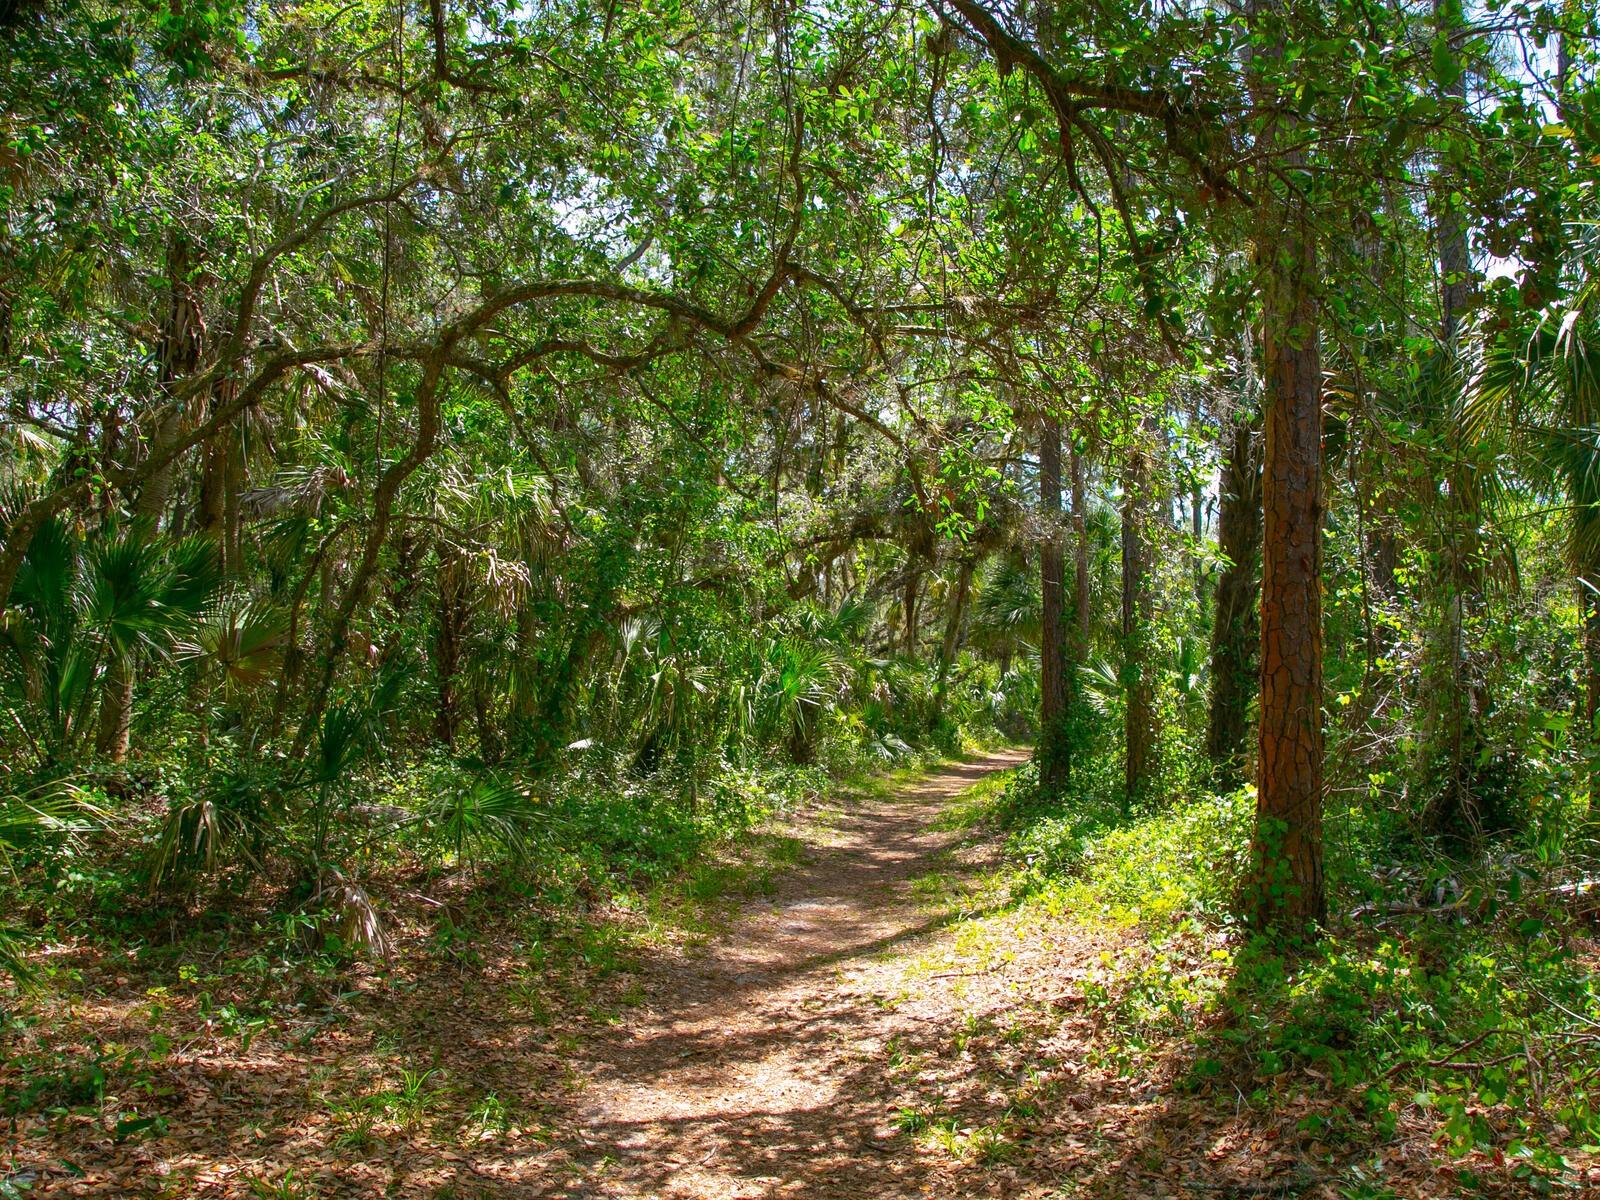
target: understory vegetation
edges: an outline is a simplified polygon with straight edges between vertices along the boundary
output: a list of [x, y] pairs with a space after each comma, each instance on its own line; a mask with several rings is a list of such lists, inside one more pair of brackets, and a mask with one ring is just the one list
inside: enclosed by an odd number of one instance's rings
[[[325, 1186], [385, 1195], [372, 1161], [416, 1135], [505, 1152], [509, 1195], [576, 1143], [577, 1056], [646, 1004], [646, 967], [701, 950], [802, 868], [826, 813], [889, 801], [892, 774], [1017, 745], [1034, 759], [1002, 793], [982, 786], [954, 809], [1005, 841], [1002, 908], [1064, 921], [1104, 946], [1101, 967], [1057, 982], [1092, 1012], [1096, 1066], [1220, 1105], [1299, 1116], [1308, 1139], [1370, 1150], [1402, 1128], [1438, 1136], [1419, 1160], [1454, 1187], [1570, 1187], [1592, 1182], [1600, 1125], [1600, 818], [1600, 14], [1582, 0], [1027, 0], [844, 0], [819, 6], [703, 0], [161, 0], [0, 0], [0, 1116], [0, 1200], [33, 1192], [300, 1197]], [[238, 1144], [291, 1139], [321, 1182], [238, 1165]], [[1379, 1197], [1388, 1168], [1348, 1157], [1316, 1183]], [[405, 1188], [442, 1197], [457, 1185], [419, 1168]], [[902, 1132], [971, 1139], [909, 1111]]]
[[[1263, 1152], [1297, 1161], [1305, 1188], [1333, 1180], [1342, 1196], [1368, 1198], [1437, 1191], [1442, 1194], [1557, 1193], [1579, 1185], [1600, 1141], [1600, 982], [1595, 973], [1597, 894], [1565, 884], [1561, 850], [1583, 816], [1559, 805], [1475, 859], [1428, 850], [1407, 827], [1363, 797], [1330, 813], [1330, 895], [1335, 913], [1314, 949], [1290, 955], [1239, 928], [1236, 887], [1254, 805], [1248, 788], [1232, 794], [1201, 793], [1130, 811], [1113, 788], [1089, 786], [1065, 796], [1041, 791], [1034, 767], [975, 792], [953, 816], [962, 828], [992, 827], [1005, 835], [1004, 865], [967, 896], [966, 909], [1002, 915], [971, 917], [965, 961], [994, 964], [1015, 956], [1017, 939], [1055, 937], [1086, 948], [1066, 976], [1074, 981], [1068, 1019], [1086, 1019], [1092, 1029], [1084, 1062], [1140, 1088], [1154, 1082], [1198, 1124], [1241, 1108], [1283, 1142]], [[1014, 1028], [1023, 1043], [1047, 1048], [1063, 1015], [1048, 1008]], [[1013, 1155], [1023, 1125], [1013, 1118], [990, 1129], [993, 1155]], [[1057, 1065], [1045, 1048], [1033, 1060], [1046, 1079]]]

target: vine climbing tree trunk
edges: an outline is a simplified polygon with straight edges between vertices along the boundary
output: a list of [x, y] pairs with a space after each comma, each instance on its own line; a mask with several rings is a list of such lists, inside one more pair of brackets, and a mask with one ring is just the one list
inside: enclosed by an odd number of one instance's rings
[[[1424, 676], [1428, 709], [1424, 785], [1431, 795], [1426, 820], [1433, 831], [1459, 838], [1481, 833], [1482, 823], [1476, 775], [1484, 746], [1481, 722], [1490, 702], [1482, 677], [1482, 656], [1473, 650], [1473, 621], [1485, 608], [1486, 573], [1482, 532], [1482, 508], [1476, 466], [1459, 421], [1449, 407], [1455, 400], [1454, 368], [1462, 323], [1474, 297], [1467, 229], [1458, 210], [1459, 168], [1444, 157], [1432, 194], [1439, 279], [1441, 353], [1444, 357], [1437, 418], [1445, 423], [1450, 454], [1445, 495], [1433, 497], [1442, 507], [1435, 613]], [[1466, 80], [1458, 59], [1465, 22], [1460, 0], [1434, 0], [1433, 15], [1437, 44], [1449, 51], [1437, 57], [1436, 92], [1448, 111], [1459, 112], [1466, 103]]]
[[463, 648], [467, 633], [468, 613], [465, 568], [461, 555], [453, 548], [441, 543], [437, 548], [438, 568], [436, 578], [437, 598], [434, 648], [434, 663], [437, 693], [435, 720], [436, 735], [447, 747], [454, 744], [459, 722], [459, 694], [458, 679]]
[[1080, 667], [1088, 661], [1091, 639], [1091, 622], [1092, 618], [1089, 549], [1087, 534], [1087, 509], [1085, 467], [1081, 454], [1075, 445], [1071, 457], [1072, 524], [1074, 541], [1074, 563], [1075, 583], [1073, 595], [1074, 634], [1072, 650], [1072, 663]]

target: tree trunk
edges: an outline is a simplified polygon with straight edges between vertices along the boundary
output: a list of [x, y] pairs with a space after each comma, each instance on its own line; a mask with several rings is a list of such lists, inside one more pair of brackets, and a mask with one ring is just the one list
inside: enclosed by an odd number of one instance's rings
[[[1437, 586], [1438, 606], [1424, 679], [1429, 710], [1424, 754], [1425, 786], [1431, 794], [1425, 823], [1436, 832], [1460, 838], [1474, 836], [1483, 829], [1475, 773], [1484, 746], [1479, 721], [1490, 702], [1481, 678], [1481, 658], [1468, 643], [1473, 634], [1469, 619], [1483, 611], [1485, 578], [1481, 530], [1482, 518], [1477, 475], [1458, 422], [1447, 409], [1434, 415], [1446, 424], [1450, 449]], [[1441, 161], [1434, 199], [1441, 309], [1440, 335], [1447, 360], [1456, 357], [1462, 318], [1472, 301], [1473, 289], [1467, 233], [1452, 198], [1456, 172], [1450, 163]], [[1452, 60], [1459, 49], [1463, 19], [1459, 0], [1434, 0], [1435, 33], [1450, 46]], [[1436, 80], [1437, 95], [1454, 111], [1466, 103], [1465, 75], [1457, 69], [1455, 77]]]
[[467, 622], [467, 609], [465, 599], [465, 572], [460, 556], [452, 549], [440, 545], [439, 552], [434, 660], [437, 694], [435, 721], [436, 736], [446, 745], [453, 746], [459, 721], [458, 698], [456, 685]]
[[228, 453], [224, 463], [223, 496], [222, 559], [225, 573], [238, 577], [243, 577], [241, 493], [244, 489], [245, 475], [244, 449], [235, 430], [228, 438]]
[[432, 454], [437, 444], [439, 428], [439, 390], [444, 369], [445, 348], [431, 352], [421, 365], [421, 374], [414, 394], [417, 430], [409, 451], [383, 471], [374, 492], [371, 515], [364, 525], [365, 545], [338, 608], [332, 617], [317, 676], [291, 749], [291, 759], [303, 756], [309, 749], [313, 735], [322, 722], [340, 662], [349, 646], [350, 626], [357, 610], [366, 600], [388, 536], [396, 503], [403, 484]]
[[1210, 597], [1208, 593], [1206, 569], [1201, 551], [1205, 534], [1204, 498], [1200, 484], [1197, 479], [1191, 487], [1189, 500], [1190, 504], [1192, 551], [1192, 571], [1194, 594], [1199, 621], [1203, 624], [1207, 620]]
[[1064, 556], [1059, 527], [1061, 496], [1060, 420], [1050, 415], [1042, 422], [1039, 451], [1040, 467], [1040, 505], [1044, 531], [1041, 546], [1040, 721], [1039, 742], [1040, 782], [1048, 790], [1058, 790], [1067, 784], [1071, 766], [1065, 718], [1067, 698], [1065, 675], [1066, 657], [1063, 630], [1064, 592]]
[[[200, 360], [204, 326], [196, 293], [190, 281], [193, 269], [191, 249], [185, 234], [174, 234], [167, 251], [167, 278], [168, 306], [158, 351], [158, 401], [151, 419], [147, 456], [156, 457], [169, 449], [182, 431], [182, 414], [170, 397], [173, 385], [193, 373]], [[176, 461], [166, 463], [149, 474], [140, 488], [135, 506], [135, 515], [157, 528], [167, 511]]]
[[1586, 670], [1584, 712], [1586, 726], [1592, 735], [1596, 728], [1596, 718], [1600, 711], [1600, 589], [1600, 570], [1590, 570], [1580, 579], [1581, 607], [1583, 618], [1584, 653]]
[[[1072, 506], [1072, 522], [1074, 537], [1075, 583], [1073, 598], [1074, 634], [1072, 662], [1076, 668], [1088, 662], [1091, 640], [1091, 591], [1089, 549], [1087, 534], [1087, 506], [1084, 462], [1075, 447], [1070, 458]], [[1069, 692], [1077, 691], [1069, 682]]]
[[959, 646], [961, 629], [970, 593], [971, 584], [976, 565], [976, 558], [966, 558], [959, 566], [955, 590], [947, 612], [947, 620], [940, 651], [938, 678], [935, 697], [934, 724], [939, 726], [943, 722], [950, 670]]
[[498, 730], [493, 719], [492, 700], [488, 690], [480, 679], [474, 682], [472, 691], [474, 712], [479, 746], [479, 757], [486, 763], [496, 763], [503, 757], [503, 749]]
[[[1252, 98], [1263, 122], [1258, 141], [1264, 167], [1258, 176], [1256, 252], [1261, 273], [1264, 383], [1263, 535], [1258, 796], [1247, 913], [1257, 926], [1289, 939], [1310, 935], [1325, 917], [1322, 826], [1323, 786], [1321, 565], [1323, 528], [1321, 367], [1317, 302], [1319, 271], [1315, 227], [1299, 192], [1278, 193], [1280, 176], [1304, 168], [1304, 152], [1290, 148], [1296, 136], [1292, 107], [1252, 69]], [[1280, 58], [1284, 41], [1283, 14], [1260, 0], [1252, 0], [1249, 13], [1260, 54]]]
[[115, 763], [125, 762], [129, 752], [134, 684], [134, 665], [123, 656], [113, 656], [103, 676], [96, 750], [102, 756]]
[[1125, 693], [1124, 726], [1125, 773], [1124, 802], [1130, 805], [1142, 795], [1149, 781], [1155, 743], [1153, 694], [1146, 662], [1146, 630], [1152, 609], [1148, 583], [1144, 524], [1148, 469], [1143, 447], [1132, 450], [1126, 468], [1121, 518], [1123, 683]]
[[[1435, 191], [1436, 227], [1440, 274], [1441, 328], [1442, 340], [1451, 352], [1457, 344], [1461, 321], [1471, 304], [1474, 291], [1467, 234], [1452, 194], [1456, 191], [1455, 169], [1442, 162]], [[1437, 80], [1438, 94], [1451, 111], [1458, 112], [1466, 105], [1466, 73], [1458, 58], [1465, 24], [1461, 0], [1433, 0], [1434, 31], [1449, 47], [1448, 57], [1453, 63], [1453, 77]]]
[[[1583, 621], [1584, 694], [1583, 699], [1584, 728], [1592, 754], [1600, 745], [1600, 727], [1596, 724], [1600, 713], [1600, 563], [1591, 549], [1590, 561], [1578, 571], [1579, 606]], [[1591, 797], [1600, 795], [1600, 754], [1591, 757], [1589, 786]]]
[[1292, 936], [1307, 933], [1325, 917], [1322, 832], [1323, 777], [1321, 576], [1323, 508], [1321, 472], [1321, 370], [1315, 298], [1317, 259], [1314, 236], [1297, 204], [1264, 204], [1283, 224], [1262, 242], [1266, 273], [1264, 301], [1265, 439], [1262, 488], [1264, 513], [1262, 578], [1258, 806], [1253, 851], [1252, 914], [1258, 926]]
[[1221, 569], [1215, 593], [1210, 668], [1212, 690], [1207, 735], [1207, 751], [1218, 786], [1231, 790], [1245, 780], [1243, 768], [1249, 730], [1248, 709], [1256, 694], [1259, 644], [1260, 564], [1262, 529], [1261, 454], [1257, 413], [1236, 410], [1225, 428], [1225, 450], [1219, 483], [1218, 548], [1226, 563]]
[[226, 461], [228, 454], [226, 432], [220, 432], [203, 443], [200, 486], [193, 523], [196, 531], [212, 540], [216, 546], [219, 565], [226, 571], [226, 555], [223, 545]]
[[[173, 236], [167, 255], [168, 312], [161, 332], [158, 375], [160, 395], [154, 414], [147, 455], [152, 458], [170, 453], [182, 430], [182, 415], [169, 396], [173, 384], [194, 372], [199, 361], [204, 328], [197, 299], [189, 280], [192, 268], [187, 240], [181, 234]], [[114, 657], [103, 679], [97, 750], [113, 762], [123, 762], [129, 753], [134, 683], [138, 664], [131, 652]], [[157, 529], [167, 512], [177, 460], [166, 462], [147, 475], [138, 493], [134, 516], [148, 522], [147, 530]]]
[[908, 564], [906, 579], [903, 586], [903, 597], [902, 601], [904, 621], [904, 636], [903, 653], [907, 658], [915, 657], [917, 638], [917, 605], [920, 580], [920, 572], [914, 569], [914, 565]]

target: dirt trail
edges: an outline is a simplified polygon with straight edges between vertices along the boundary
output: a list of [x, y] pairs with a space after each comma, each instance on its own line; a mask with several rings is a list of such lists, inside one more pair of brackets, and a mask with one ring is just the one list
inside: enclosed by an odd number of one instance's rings
[[959, 836], [933, 828], [937, 815], [986, 773], [1025, 761], [1026, 752], [1008, 751], [939, 772], [889, 797], [861, 800], [830, 821], [810, 827], [805, 861], [781, 876], [775, 896], [751, 902], [733, 928], [697, 957], [654, 964], [643, 973], [644, 1002], [612, 1036], [591, 1047], [577, 1117], [586, 1176], [557, 1194], [572, 1197], [664, 1197], [727, 1200], [737, 1197], [891, 1198], [926, 1194], [916, 1159], [895, 1142], [879, 1051], [915, 1019], [875, 1001], [916, 946], [946, 921], [918, 902], [911, 882], [937, 865]]

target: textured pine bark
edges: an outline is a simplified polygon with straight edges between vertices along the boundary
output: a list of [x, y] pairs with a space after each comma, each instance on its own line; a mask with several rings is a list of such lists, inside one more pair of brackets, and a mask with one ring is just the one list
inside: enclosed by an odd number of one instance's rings
[[1256, 144], [1261, 163], [1256, 194], [1255, 258], [1261, 282], [1263, 396], [1263, 532], [1257, 810], [1245, 914], [1257, 927], [1289, 941], [1312, 935], [1326, 914], [1322, 830], [1324, 744], [1322, 728], [1323, 654], [1321, 584], [1323, 519], [1321, 370], [1318, 309], [1319, 263], [1315, 228], [1302, 193], [1285, 185], [1284, 177], [1307, 167], [1305, 153], [1297, 142], [1297, 118], [1282, 92], [1294, 81], [1284, 74], [1283, 49], [1302, 13], [1253, 0], [1247, 9], [1253, 34], [1249, 68], [1251, 95], [1261, 123]]
[[1321, 471], [1321, 369], [1314, 290], [1318, 266], [1314, 235], [1293, 205], [1270, 204], [1258, 250], [1265, 261], [1263, 344], [1265, 371], [1260, 697], [1257, 824], [1253, 848], [1252, 915], [1259, 926], [1292, 935], [1306, 932], [1325, 917], [1322, 833], [1323, 752], [1322, 713], [1323, 665], [1321, 590], [1323, 504]]

